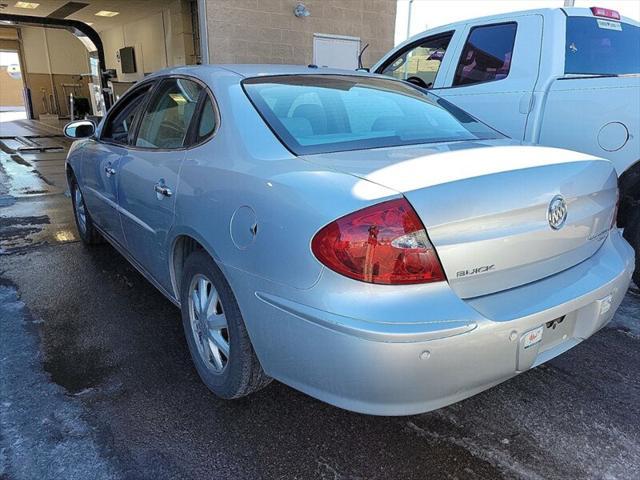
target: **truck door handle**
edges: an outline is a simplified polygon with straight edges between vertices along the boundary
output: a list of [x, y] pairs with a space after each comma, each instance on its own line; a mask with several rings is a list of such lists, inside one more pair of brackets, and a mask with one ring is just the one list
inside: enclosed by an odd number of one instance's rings
[[108, 178], [116, 174], [116, 171], [109, 165], [107, 166], [105, 166], [104, 170]]
[[165, 185], [161, 183], [156, 183], [154, 186], [154, 191], [159, 195], [157, 196], [171, 197], [172, 195], [172, 191]]

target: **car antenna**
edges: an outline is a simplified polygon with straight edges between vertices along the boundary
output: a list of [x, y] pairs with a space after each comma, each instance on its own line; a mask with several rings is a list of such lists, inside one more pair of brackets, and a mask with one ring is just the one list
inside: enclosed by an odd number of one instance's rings
[[359, 53], [358, 58], [358, 69], [362, 69], [363, 68], [362, 57], [365, 50], [369, 47], [369, 43], [367, 43], [361, 50]]

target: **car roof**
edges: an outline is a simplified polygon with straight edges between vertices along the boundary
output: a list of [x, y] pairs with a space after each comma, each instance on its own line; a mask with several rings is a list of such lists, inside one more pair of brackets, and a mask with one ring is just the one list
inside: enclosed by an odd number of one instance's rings
[[220, 67], [234, 72], [244, 77], [250, 77], [276, 75], [317, 74], [351, 75], [361, 73], [354, 70], [341, 69], [322, 67], [318, 67], [314, 65], [307, 66], [299, 65], [281, 65], [259, 64], [238, 64], [230, 65], [220, 65]]
[[157, 71], [147, 78], [165, 75], [180, 74], [191, 75], [201, 77], [211, 74], [222, 73], [232, 73], [237, 75], [242, 78], [279, 75], [299, 75], [303, 74], [338, 75], [353, 75], [372, 76], [366, 72], [360, 72], [355, 70], [339, 69], [313, 66], [293, 65], [267, 64], [211, 64], [207, 65], [192, 65], [169, 68]]

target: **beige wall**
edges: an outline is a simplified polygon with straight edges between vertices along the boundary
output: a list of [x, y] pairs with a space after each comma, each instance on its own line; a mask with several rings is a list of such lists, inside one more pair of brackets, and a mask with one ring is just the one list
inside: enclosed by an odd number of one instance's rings
[[[107, 68], [117, 69], [118, 74], [118, 80], [128, 82], [142, 79], [145, 73], [151, 73], [166, 67], [194, 63], [192, 33], [187, 0], [176, 0], [168, 8], [137, 21], [123, 24], [117, 27], [99, 32], [105, 52], [105, 60]], [[134, 46], [136, 60], [137, 72], [133, 74], [122, 74], [117, 54], [120, 48]]]
[[[61, 86], [64, 84], [76, 84], [81, 85], [75, 89], [76, 96], [88, 98], [90, 93], [86, 80], [80, 82], [77, 75], [65, 74], [49, 74], [27, 73], [26, 78], [26, 83], [31, 90], [33, 110], [35, 117], [39, 118], [40, 114], [45, 113], [56, 113], [62, 117], [69, 117], [69, 100], [67, 94], [72, 90], [68, 89], [66, 90]], [[47, 98], [43, 102], [43, 97]]]
[[[159, 12], [144, 19], [101, 32], [100, 34], [105, 52], [105, 60], [107, 68], [117, 69], [118, 79], [122, 81], [134, 81], [143, 78], [145, 72], [149, 73], [166, 67], [166, 49], [163, 20], [163, 13]], [[137, 72], [133, 74], [122, 74], [118, 57], [119, 48], [134, 46]]]
[[[22, 78], [14, 78], [8, 74], [6, 66], [0, 66], [0, 107], [8, 107], [21, 106], [24, 104], [23, 91], [23, 82]], [[20, 52], [20, 47], [18, 31], [14, 28], [0, 27], [0, 50]]]
[[189, 1], [183, 0], [176, 0], [169, 9], [164, 10], [165, 27], [167, 31], [166, 43], [167, 45], [167, 57], [169, 66], [195, 64], [197, 60], [195, 56], [194, 45], [194, 35], [192, 27], [191, 14]]
[[23, 105], [23, 83], [21, 78], [12, 78], [7, 72], [7, 67], [3, 66], [0, 66], [0, 107], [13, 106], [19, 106]]
[[82, 42], [71, 33], [62, 29], [35, 27], [21, 27], [23, 62], [25, 69], [24, 75], [27, 86], [31, 90], [32, 104], [35, 117], [39, 118], [41, 113], [56, 113], [62, 116], [69, 116], [68, 98], [62, 84], [77, 84], [81, 86], [76, 89], [77, 96], [88, 97], [89, 93], [87, 83], [91, 81], [88, 76], [80, 79], [79, 75], [90, 73], [89, 54]]
[[71, 33], [62, 29], [35, 27], [21, 27], [23, 59], [27, 73], [46, 74], [60, 74], [67, 75], [71, 74], [78, 75], [90, 72], [88, 52], [83, 44]]
[[5, 40], [11, 41], [14, 40], [18, 40], [18, 33], [16, 28], [0, 26], [0, 48], [8, 48], [2, 46], [2, 41]]
[[299, 0], [206, 0], [210, 63], [277, 63], [308, 64], [313, 62], [313, 33], [320, 33], [360, 37], [362, 46], [370, 44], [363, 57], [364, 66], [369, 66], [393, 47], [396, 9], [396, 0], [303, 0], [311, 14], [308, 18], [295, 17], [293, 11]]

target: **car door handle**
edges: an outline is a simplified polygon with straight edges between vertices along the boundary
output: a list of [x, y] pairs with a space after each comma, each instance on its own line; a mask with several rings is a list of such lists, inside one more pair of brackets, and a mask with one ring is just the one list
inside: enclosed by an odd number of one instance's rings
[[172, 196], [172, 192], [168, 187], [161, 183], [158, 183], [154, 185], [154, 191], [159, 195], [163, 196], [168, 197]]
[[106, 166], [104, 169], [105, 172], [108, 178], [116, 174], [116, 171], [111, 166]]

